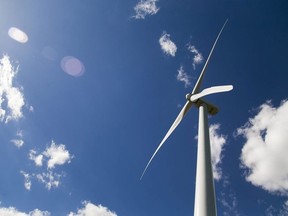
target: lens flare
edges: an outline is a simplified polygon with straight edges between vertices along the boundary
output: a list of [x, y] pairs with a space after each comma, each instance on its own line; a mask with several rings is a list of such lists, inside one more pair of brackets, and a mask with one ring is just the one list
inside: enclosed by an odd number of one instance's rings
[[79, 77], [83, 75], [85, 71], [85, 68], [83, 64], [80, 60], [75, 57], [71, 56], [67, 56], [63, 58], [62, 57], [61, 63], [61, 67], [63, 70], [65, 72], [70, 75], [75, 77]]
[[8, 31], [8, 35], [13, 39], [20, 43], [24, 43], [28, 42], [28, 38], [27, 34], [18, 28], [14, 27], [11, 27]]

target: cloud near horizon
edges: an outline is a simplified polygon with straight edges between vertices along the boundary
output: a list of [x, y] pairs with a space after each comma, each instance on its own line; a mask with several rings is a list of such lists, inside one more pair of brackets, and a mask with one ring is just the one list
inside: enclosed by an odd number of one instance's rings
[[18, 210], [14, 207], [7, 207], [9, 208], [1, 207], [0, 205], [0, 215], [3, 216], [50, 216], [50, 213], [47, 211], [42, 211], [38, 209], [33, 210], [28, 213], [22, 212]]
[[85, 200], [82, 204], [85, 206], [81, 209], [78, 209], [77, 213], [71, 212], [66, 216], [70, 216], [104, 216], [117, 216], [117, 214], [116, 213], [109, 210], [108, 208], [101, 205], [96, 205], [90, 202], [86, 201]]
[[148, 15], [155, 15], [159, 10], [160, 9], [156, 6], [156, 2], [159, 0], [141, 0], [141, 1], [137, 3], [137, 4], [134, 8], [134, 10], [136, 14], [135, 16], [132, 16], [136, 19], [146, 19], [144, 18]]
[[[83, 206], [83, 208], [77, 210], [77, 213], [71, 212], [66, 216], [117, 216], [117, 214], [116, 213], [101, 205], [96, 205], [90, 202], [86, 201], [82, 202]], [[38, 209], [34, 209], [34, 210], [27, 213], [18, 210], [14, 207], [8, 207], [8, 208], [0, 206], [0, 215], [3, 216], [51, 216], [52, 214], [48, 211], [42, 211]]]
[[286, 195], [288, 194], [288, 159], [287, 155], [288, 149], [288, 100], [283, 100], [278, 108], [274, 108], [270, 100], [260, 106], [258, 113], [253, 117], [243, 126], [237, 129], [237, 134], [243, 136], [246, 140], [242, 149], [240, 158], [242, 167], [248, 169], [245, 174], [246, 180], [256, 186], [263, 188], [263, 189], [273, 193], [278, 193]]
[[168, 34], [164, 31], [161, 36], [159, 40], [159, 43], [163, 52], [167, 55], [169, 55], [175, 57], [176, 51], [177, 51], [177, 47], [174, 42], [170, 39], [170, 34]]
[[21, 87], [17, 88], [18, 87], [13, 86], [14, 82], [14, 78], [16, 77], [17, 73], [17, 68], [15, 69], [12, 65], [11, 63], [8, 55], [4, 55], [0, 61], [0, 121], [7, 123], [12, 120], [17, 120], [23, 117], [22, 109], [25, 104], [24, 100], [24, 96], [22, 92]]

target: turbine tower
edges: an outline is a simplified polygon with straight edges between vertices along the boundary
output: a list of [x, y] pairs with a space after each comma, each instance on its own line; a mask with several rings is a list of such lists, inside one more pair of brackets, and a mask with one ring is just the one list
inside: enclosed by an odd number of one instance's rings
[[214, 183], [212, 169], [211, 159], [210, 140], [207, 114], [214, 115], [219, 111], [217, 107], [202, 99], [205, 96], [216, 93], [231, 91], [234, 87], [232, 85], [216, 86], [207, 88], [200, 92], [201, 84], [212, 54], [220, 36], [228, 20], [228, 18], [223, 25], [214, 43], [207, 59], [199, 77], [191, 93], [187, 94], [186, 97], [187, 101], [174, 122], [150, 159], [145, 168], [141, 176], [141, 180], [144, 175], [151, 162], [157, 153], [164, 143], [179, 124], [192, 106], [195, 105], [199, 110], [198, 137], [197, 162], [196, 175], [195, 197], [194, 208], [194, 216], [217, 216]]

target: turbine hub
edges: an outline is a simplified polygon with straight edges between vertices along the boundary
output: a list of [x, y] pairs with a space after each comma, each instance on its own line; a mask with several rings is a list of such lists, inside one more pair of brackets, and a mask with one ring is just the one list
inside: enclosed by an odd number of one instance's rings
[[190, 101], [190, 99], [192, 95], [193, 94], [189, 93], [187, 94], [186, 95], [186, 99]]

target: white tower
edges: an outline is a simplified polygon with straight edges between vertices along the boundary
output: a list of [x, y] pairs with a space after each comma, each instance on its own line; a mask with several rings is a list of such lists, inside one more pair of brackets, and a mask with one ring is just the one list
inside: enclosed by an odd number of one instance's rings
[[182, 120], [191, 107], [194, 105], [199, 108], [198, 140], [197, 160], [196, 179], [195, 197], [194, 210], [194, 216], [217, 216], [215, 193], [213, 176], [212, 169], [211, 158], [210, 141], [208, 121], [208, 113], [212, 115], [216, 114], [218, 111], [217, 107], [207, 102], [202, 99], [204, 96], [216, 93], [230, 91], [233, 89], [233, 85], [217, 86], [207, 88], [200, 92], [200, 89], [203, 77], [205, 73], [212, 54], [219, 38], [228, 20], [227, 19], [221, 29], [215, 41], [207, 59], [199, 77], [194, 87], [192, 92], [186, 95], [187, 102], [186, 103], [178, 115], [176, 119], [159, 145], [147, 164], [142, 174], [141, 180], [151, 162], [158, 151], [174, 130], [179, 124]]

